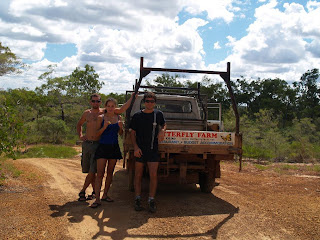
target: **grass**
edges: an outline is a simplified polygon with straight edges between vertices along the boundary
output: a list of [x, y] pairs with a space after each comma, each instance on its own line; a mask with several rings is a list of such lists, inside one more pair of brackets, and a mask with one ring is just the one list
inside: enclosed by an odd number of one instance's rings
[[6, 162], [4, 166], [5, 166], [6, 170], [11, 173], [12, 177], [15, 178], [19, 177], [23, 172], [15, 167], [13, 164], [9, 163]]
[[1, 167], [0, 170], [0, 186], [3, 186], [4, 184], [4, 182], [6, 178], [4, 173]]
[[73, 157], [77, 155], [77, 151], [71, 147], [67, 146], [55, 145], [42, 145], [40, 146], [36, 146], [30, 147], [26, 153], [17, 153], [16, 156], [17, 159], [22, 158], [69, 158]]
[[263, 171], [269, 169], [269, 166], [257, 164], [253, 164], [255, 168], [256, 168]]
[[307, 170], [309, 171], [316, 172], [320, 173], [320, 165], [314, 165], [312, 166], [307, 166]]
[[[40, 145], [38, 146], [33, 146], [29, 148], [27, 152], [24, 153], [18, 152], [15, 153], [15, 159], [28, 158], [69, 158], [73, 157], [79, 153], [73, 148], [68, 146], [54, 145]], [[0, 157], [0, 186], [3, 186], [7, 177], [10, 176], [14, 178], [18, 178], [23, 172], [15, 167], [12, 163], [9, 162], [7, 157]], [[38, 177], [34, 174], [30, 173], [27, 177], [27, 179], [34, 179]]]
[[30, 173], [24, 177], [28, 180], [37, 180], [41, 178], [37, 175], [33, 173]]
[[299, 165], [291, 164], [283, 164], [269, 165], [253, 164], [254, 167], [262, 171], [267, 170], [272, 170], [280, 174], [285, 174], [293, 171], [298, 172], [306, 172], [304, 171], [311, 172], [320, 173], [320, 165], [316, 164], [311, 166], [309, 165], [297, 164]]
[[274, 171], [280, 174], [284, 174], [291, 170], [292, 170], [296, 171], [301, 169], [300, 167], [296, 165], [284, 164], [278, 164], [280, 165], [276, 165], [278, 166], [274, 168]]
[[295, 165], [283, 164], [284, 165], [280, 165], [279, 168], [282, 170], [299, 170], [299, 166]]
[[0, 186], [3, 186], [8, 175], [14, 178], [18, 178], [23, 172], [15, 167], [12, 163], [7, 162], [6, 159], [1, 159], [0, 162]]
[[299, 165], [291, 164], [278, 164], [274, 166], [273, 167], [272, 169], [276, 172], [280, 174], [285, 174], [293, 171], [294, 172], [310, 172], [308, 173], [315, 172], [316, 174], [320, 174], [320, 165], [311, 165], [313, 166], [302, 164], [297, 164]]

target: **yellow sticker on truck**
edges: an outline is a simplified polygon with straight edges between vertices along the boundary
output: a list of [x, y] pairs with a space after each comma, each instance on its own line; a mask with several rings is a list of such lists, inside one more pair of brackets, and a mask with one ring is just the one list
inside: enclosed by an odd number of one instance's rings
[[222, 145], [231, 146], [235, 144], [235, 133], [227, 132], [222, 132], [200, 131], [192, 131], [172, 130], [167, 130], [165, 133], [165, 137], [163, 142], [160, 143], [163, 144], [172, 144], [195, 145]]

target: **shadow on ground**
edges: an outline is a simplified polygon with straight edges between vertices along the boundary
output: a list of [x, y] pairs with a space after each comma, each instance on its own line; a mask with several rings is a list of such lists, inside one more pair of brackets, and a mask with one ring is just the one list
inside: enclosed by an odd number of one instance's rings
[[[157, 194], [157, 212], [152, 214], [147, 211], [136, 212], [133, 207], [134, 193], [129, 192], [127, 185], [127, 174], [125, 170], [120, 170], [115, 172], [113, 184], [109, 194], [116, 201], [112, 203], [104, 203], [99, 207], [95, 209], [88, 207], [89, 203], [76, 201], [68, 202], [62, 205], [49, 205], [52, 212], [51, 217], [58, 217], [66, 216], [71, 223], [81, 223], [87, 215], [95, 220], [99, 229], [98, 232], [87, 238], [94, 239], [105, 236], [111, 237], [113, 239], [123, 239], [127, 237], [134, 238], [189, 238], [205, 236], [211, 236], [214, 240], [217, 236], [219, 229], [237, 213], [240, 209], [227, 202], [211, 194], [203, 194], [196, 186], [176, 185], [160, 185]], [[164, 234], [159, 231], [154, 231], [142, 227], [146, 224], [150, 224], [150, 220], [160, 221], [162, 225], [169, 224], [165, 219], [170, 219], [171, 222], [176, 221], [171, 218], [180, 217], [214, 216], [215, 215], [228, 215], [224, 218], [213, 222], [207, 222], [208, 226], [212, 225], [211, 229], [205, 232], [202, 231], [190, 234], [177, 233], [173, 234]], [[143, 185], [143, 191], [142, 198], [146, 207], [147, 196], [148, 194], [147, 180], [145, 179]], [[142, 228], [137, 231], [141, 226]]]

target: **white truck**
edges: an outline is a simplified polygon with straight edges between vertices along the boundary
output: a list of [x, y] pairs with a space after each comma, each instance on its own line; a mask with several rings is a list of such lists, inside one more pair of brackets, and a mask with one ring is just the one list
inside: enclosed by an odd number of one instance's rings
[[[135, 158], [133, 154], [133, 146], [131, 142], [130, 135], [129, 123], [134, 113], [144, 108], [143, 103], [143, 93], [137, 89], [152, 89], [155, 93], [157, 97], [157, 102], [156, 107], [163, 112], [166, 120], [167, 128], [164, 141], [159, 144], [160, 163], [158, 173], [158, 178], [159, 182], [188, 184], [199, 184], [201, 191], [207, 193], [211, 192], [215, 184], [215, 178], [220, 178], [220, 160], [233, 160], [236, 154], [238, 155], [241, 163], [242, 149], [242, 137], [238, 130], [239, 119], [236, 115], [236, 132], [224, 132], [221, 117], [221, 104], [214, 106], [216, 115], [216, 119], [207, 119], [211, 108], [207, 101], [207, 96], [200, 94], [200, 83], [196, 89], [146, 86], [142, 86], [137, 82], [133, 91], [127, 91], [128, 94], [134, 91], [140, 93], [126, 114], [126, 124], [123, 145], [125, 159], [124, 164], [129, 174], [129, 189], [133, 190], [134, 186], [133, 182], [134, 176], [134, 172]], [[153, 68], [143, 68], [143, 58], [140, 68], [140, 75], [145, 75], [144, 71], [148, 72], [153, 71], [180, 71], [189, 72], [198, 70], [165, 69]]]

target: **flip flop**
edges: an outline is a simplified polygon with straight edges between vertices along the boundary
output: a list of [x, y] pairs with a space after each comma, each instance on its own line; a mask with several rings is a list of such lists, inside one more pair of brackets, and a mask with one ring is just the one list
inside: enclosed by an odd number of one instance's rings
[[114, 202], [114, 200], [107, 196], [108, 197], [102, 198], [101, 197], [101, 201], [112, 202]]
[[100, 206], [101, 204], [102, 203], [95, 202], [91, 204], [90, 207], [92, 208], [96, 208]]
[[93, 200], [95, 197], [95, 193], [93, 190], [92, 194], [87, 196], [86, 200]]
[[79, 195], [78, 201], [86, 201], [87, 200], [85, 194], [85, 192], [80, 192]]

